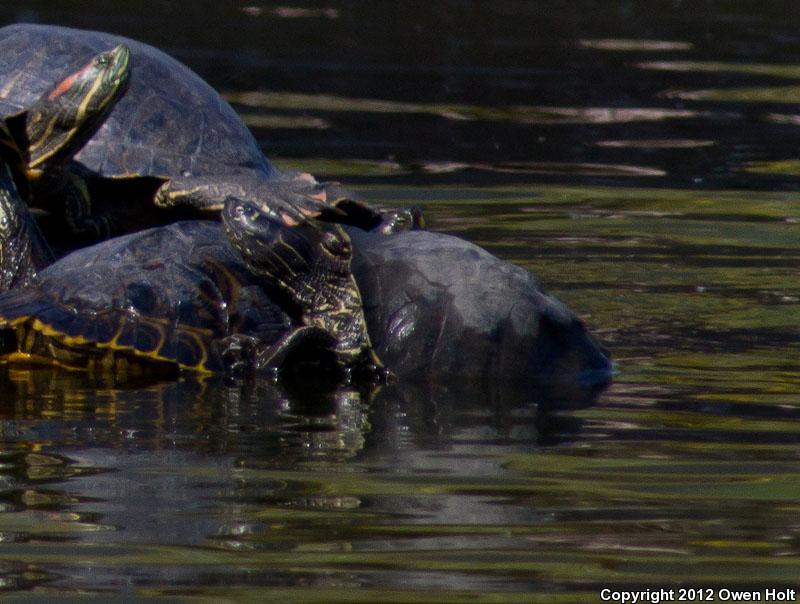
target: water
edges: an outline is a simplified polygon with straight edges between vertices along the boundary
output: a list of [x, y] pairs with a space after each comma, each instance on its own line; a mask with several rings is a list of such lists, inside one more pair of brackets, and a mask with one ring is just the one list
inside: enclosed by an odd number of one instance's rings
[[92, 2], [10, 2], [0, 7], [0, 21], [35, 20], [111, 30], [157, 44], [190, 64], [229, 97], [278, 163], [354, 184], [370, 199], [424, 205], [433, 227], [468, 238], [531, 270], [590, 324], [618, 361], [616, 381], [591, 408], [542, 417], [524, 400], [509, 399], [500, 389], [457, 399], [447, 384], [420, 389], [389, 387], [375, 393], [347, 391], [313, 400], [260, 384], [244, 387], [211, 381], [120, 388], [47, 372], [5, 372], [0, 412], [0, 585], [9, 599], [122, 599], [365, 602], [597, 602], [602, 588], [797, 588], [800, 575], [800, 427], [800, 339], [798, 109], [800, 14], [782, 2], [708, 2], [499, 2], [264, 4], [219, 3], [110, 5]]

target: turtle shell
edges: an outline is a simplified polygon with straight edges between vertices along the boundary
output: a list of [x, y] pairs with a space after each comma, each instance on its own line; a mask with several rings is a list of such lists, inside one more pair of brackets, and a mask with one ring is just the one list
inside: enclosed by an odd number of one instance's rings
[[204, 221], [185, 221], [116, 238], [72, 253], [40, 272], [34, 285], [0, 294], [0, 325], [19, 328], [17, 350], [39, 355], [43, 345], [49, 350], [56, 346], [80, 356], [80, 350], [121, 352], [157, 362], [165, 361], [189, 370], [204, 372], [219, 371], [225, 368], [218, 345], [221, 339], [234, 334], [250, 335], [269, 345], [277, 341], [290, 330], [290, 319], [263, 291], [238, 254], [227, 242], [218, 223]]
[[75, 160], [88, 171], [105, 177], [168, 176], [195, 176], [254, 171], [271, 178], [280, 174], [264, 155], [250, 132], [230, 105], [209, 85], [185, 65], [154, 47], [116, 35], [49, 25], [15, 24], [0, 29], [0, 116], [18, 112], [36, 100], [56, 82], [85, 63], [88, 57], [122, 44], [127, 45], [132, 54], [132, 71], [128, 90], [112, 111], [101, 128], [76, 156]]
[[610, 379], [611, 367], [607, 351], [592, 337], [581, 320], [562, 303], [544, 291], [531, 273], [496, 257], [476, 245], [453, 236], [426, 231], [410, 231], [388, 235], [381, 235], [348, 228], [354, 251], [352, 269], [360, 289], [370, 336], [376, 353], [396, 375], [405, 380], [456, 380], [460, 383], [485, 383], [500, 380], [507, 385], [530, 389], [557, 384], [591, 388], [604, 384]]

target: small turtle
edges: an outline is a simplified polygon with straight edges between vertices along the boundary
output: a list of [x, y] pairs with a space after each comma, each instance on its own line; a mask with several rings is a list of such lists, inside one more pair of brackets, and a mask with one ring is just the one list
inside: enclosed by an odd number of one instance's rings
[[246, 200], [228, 198], [222, 214], [224, 227], [229, 239], [253, 274], [261, 277], [264, 289], [275, 299], [281, 300], [282, 305], [297, 323], [318, 328], [334, 337], [336, 354], [347, 368], [372, 372], [381, 368], [382, 364], [372, 350], [358, 286], [351, 270], [352, 247], [350, 239], [340, 225], [323, 225], [315, 220], [307, 220], [290, 228], [286, 227], [283, 219], [268, 207]]

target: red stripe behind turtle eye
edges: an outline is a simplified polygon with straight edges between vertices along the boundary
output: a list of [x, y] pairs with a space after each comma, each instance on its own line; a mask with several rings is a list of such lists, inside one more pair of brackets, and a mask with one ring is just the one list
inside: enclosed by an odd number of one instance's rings
[[61, 82], [58, 85], [48, 96], [48, 100], [52, 100], [65, 93], [72, 87], [80, 72], [70, 75]]

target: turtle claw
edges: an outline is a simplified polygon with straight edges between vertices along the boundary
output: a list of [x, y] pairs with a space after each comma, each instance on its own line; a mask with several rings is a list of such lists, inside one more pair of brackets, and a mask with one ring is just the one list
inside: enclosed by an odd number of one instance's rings
[[251, 372], [254, 368], [256, 352], [259, 342], [255, 337], [249, 336], [242, 334], [234, 334], [222, 339], [220, 345], [221, 348], [220, 353], [223, 363], [230, 374], [240, 376]]
[[360, 384], [385, 385], [394, 379], [394, 374], [379, 361], [371, 350], [368, 359], [362, 358], [354, 363], [349, 364], [343, 367], [343, 373], [345, 376], [347, 386], [355, 383]]
[[381, 214], [381, 221], [372, 231], [386, 235], [415, 230], [426, 230], [426, 222], [422, 209], [418, 206], [412, 206], [400, 208], [396, 208], [377, 206], [374, 208]]

